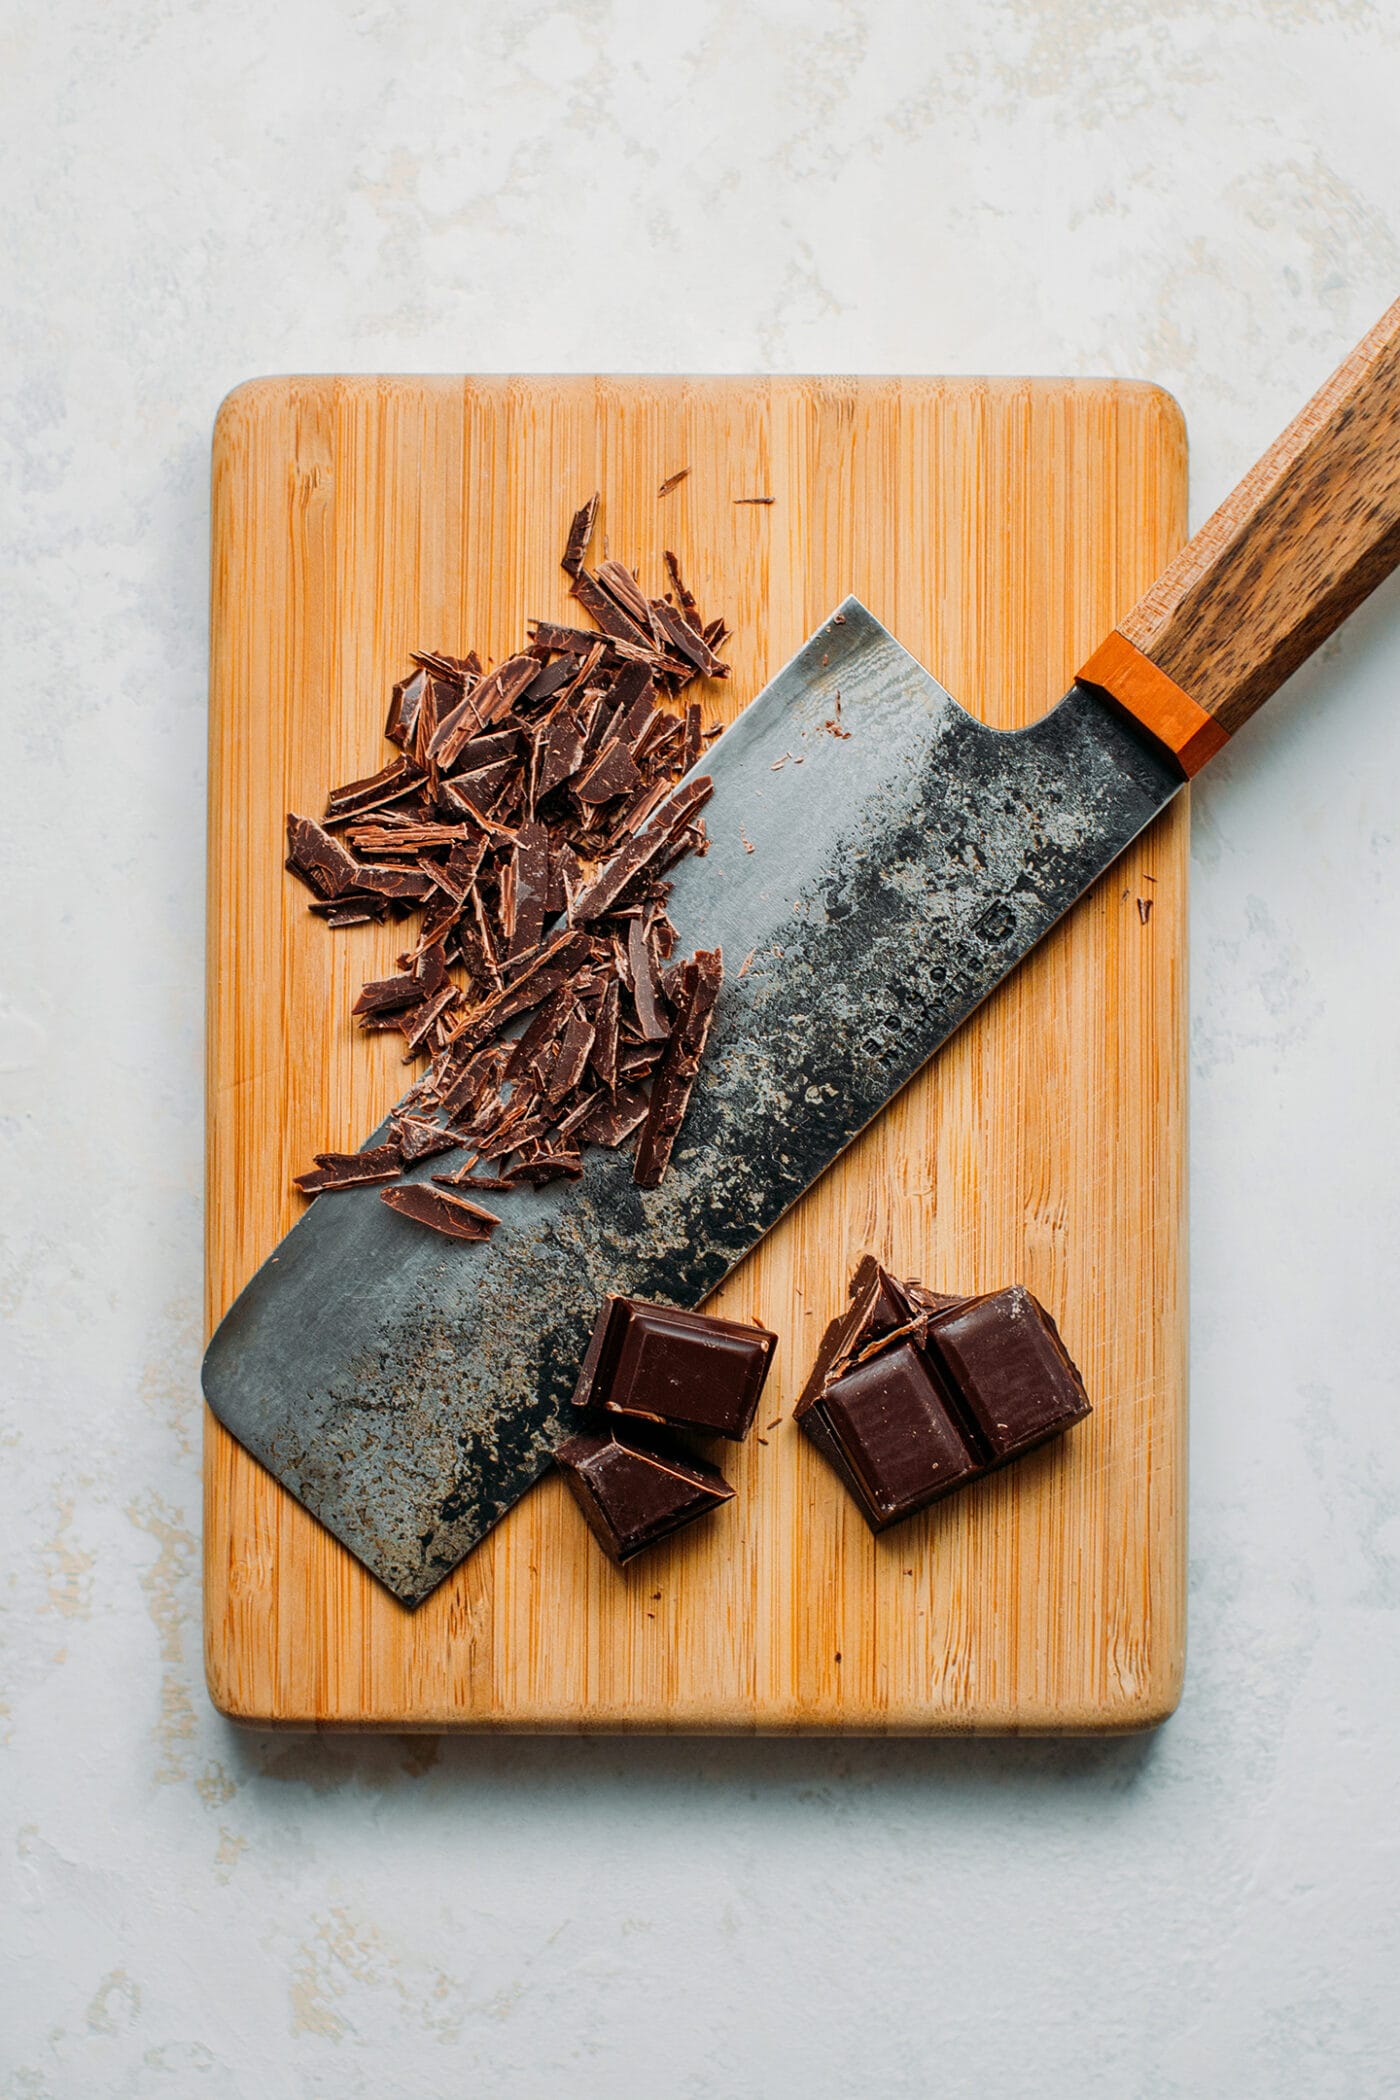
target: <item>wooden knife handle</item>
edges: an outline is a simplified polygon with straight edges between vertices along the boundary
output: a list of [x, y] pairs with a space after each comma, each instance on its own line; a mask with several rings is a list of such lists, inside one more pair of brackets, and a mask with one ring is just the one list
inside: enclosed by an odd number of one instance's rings
[[1133, 715], [1190, 775], [1199, 769], [1400, 561], [1400, 303], [1398, 299], [1204, 525], [1079, 673]]

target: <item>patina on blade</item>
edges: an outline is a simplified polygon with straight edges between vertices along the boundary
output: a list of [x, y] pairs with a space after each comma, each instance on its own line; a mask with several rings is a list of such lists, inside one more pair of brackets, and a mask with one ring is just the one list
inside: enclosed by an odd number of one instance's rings
[[728, 971], [701, 1075], [665, 1181], [653, 1192], [634, 1186], [629, 1155], [590, 1148], [584, 1179], [490, 1198], [503, 1223], [487, 1247], [459, 1247], [396, 1216], [372, 1189], [319, 1199], [237, 1298], [205, 1357], [204, 1390], [218, 1419], [407, 1605], [421, 1601], [537, 1478], [570, 1428], [567, 1406], [593, 1317], [608, 1291], [694, 1306], [731, 1270], [1178, 790], [1181, 779], [1090, 691], [1077, 686], [1037, 725], [1009, 734], [977, 724], [855, 599], [848, 600], [775, 678], [704, 760], [715, 782], [708, 855], [680, 864], [669, 909], [687, 948], [723, 946]]

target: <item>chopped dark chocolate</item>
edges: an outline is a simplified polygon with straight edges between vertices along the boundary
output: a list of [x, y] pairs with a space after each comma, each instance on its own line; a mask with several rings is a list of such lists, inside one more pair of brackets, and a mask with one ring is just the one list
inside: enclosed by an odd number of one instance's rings
[[[576, 599], [602, 631], [536, 620], [530, 646], [487, 670], [475, 652], [413, 651], [411, 672], [395, 686], [385, 733], [398, 752], [381, 770], [331, 790], [324, 821], [289, 817], [287, 865], [313, 892], [312, 910], [337, 927], [421, 912], [417, 936], [398, 959], [399, 974], [367, 982], [353, 1009], [362, 1030], [403, 1034], [406, 1058], [431, 1060], [394, 1121], [399, 1167], [442, 1151], [469, 1148], [459, 1186], [470, 1185], [476, 1158], [500, 1164], [486, 1180], [506, 1185], [578, 1174], [583, 1144], [621, 1145], [642, 1128], [648, 1186], [664, 1170], [689, 1093], [708, 1021], [706, 964], [685, 973], [672, 959], [677, 935], [665, 913], [666, 871], [683, 853], [706, 850], [700, 813], [712, 783], [692, 773], [703, 746], [699, 703], [675, 699], [696, 675], [726, 675], [716, 653], [723, 622], [704, 623], [672, 552], [665, 556], [670, 595], [649, 598], [635, 572], [606, 553], [593, 573], [585, 565], [598, 499], [576, 512], [563, 559]], [[396, 1192], [393, 1208], [461, 1237], [485, 1233], [438, 1203], [436, 1190], [415, 1182]], [[308, 1194], [389, 1180], [391, 1161], [374, 1169], [327, 1155], [302, 1180]]]
[[737, 1323], [678, 1308], [611, 1295], [600, 1310], [574, 1395], [574, 1405], [740, 1441], [750, 1430], [778, 1337], [754, 1323]]
[[661, 1441], [636, 1435], [584, 1433], [573, 1438], [556, 1451], [556, 1461], [599, 1544], [618, 1566], [731, 1499], [734, 1491], [715, 1467], [670, 1449]]
[[1050, 1315], [1024, 1286], [953, 1299], [895, 1279], [867, 1255], [853, 1278], [850, 1309], [827, 1329], [814, 1370], [795, 1408], [795, 1419], [847, 1484], [872, 1529], [879, 1531], [1062, 1433], [1091, 1411], [1087, 1394]]

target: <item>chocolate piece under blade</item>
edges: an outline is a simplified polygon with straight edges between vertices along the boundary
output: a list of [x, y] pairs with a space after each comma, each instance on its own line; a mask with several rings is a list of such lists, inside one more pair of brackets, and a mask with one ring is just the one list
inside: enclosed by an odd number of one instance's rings
[[626, 1155], [599, 1154], [584, 1181], [506, 1192], [491, 1204], [502, 1220], [489, 1247], [456, 1247], [396, 1217], [371, 1188], [316, 1203], [235, 1302], [209, 1347], [204, 1388], [218, 1418], [406, 1603], [422, 1599], [535, 1479], [571, 1426], [567, 1405], [598, 1301], [611, 1292], [693, 1306], [705, 1297], [1174, 794], [1181, 776], [1095, 695], [1080, 686], [1031, 729], [1001, 734], [973, 721], [857, 601], [849, 600], [707, 753], [709, 855], [679, 865], [668, 910], [686, 945], [753, 959], [724, 982], [703, 1064], [666, 1178], [655, 1191], [636, 1188]]

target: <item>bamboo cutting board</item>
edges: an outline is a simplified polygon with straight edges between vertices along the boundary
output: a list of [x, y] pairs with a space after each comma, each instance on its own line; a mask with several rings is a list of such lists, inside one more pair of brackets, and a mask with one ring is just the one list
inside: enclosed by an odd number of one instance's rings
[[[1178, 1697], [1184, 1641], [1185, 1282], [1183, 1253], [1184, 1039], [1187, 809], [1184, 796], [710, 1301], [732, 1319], [757, 1314], [782, 1337], [754, 1439], [725, 1456], [737, 1503], [619, 1575], [603, 1558], [557, 1477], [547, 1477], [419, 1611], [408, 1614], [206, 1414], [206, 1641], [209, 1688], [222, 1712], [255, 1723], [520, 1730], [798, 1731], [1116, 1730], [1159, 1721]], [[1185, 523], [1185, 445], [1175, 404], [1142, 384], [1058, 381], [327, 378], [252, 382], [224, 403], [214, 437], [207, 1307], [210, 1328], [300, 1210], [289, 1179], [318, 1149], [354, 1147], [407, 1083], [393, 1037], [361, 1037], [348, 1014], [362, 978], [387, 974], [404, 933], [392, 925], [328, 933], [281, 867], [284, 812], [318, 811], [328, 786], [381, 765], [388, 690], [415, 645], [506, 655], [532, 616], [569, 617], [559, 553], [569, 513], [596, 485], [609, 547], [658, 588], [662, 546], [674, 547], [704, 610], [730, 619], [732, 680], [710, 689], [711, 718], [730, 718], [851, 590], [975, 713], [1004, 728], [1032, 720], [1179, 546]], [[1069, 1438], [878, 1539], [788, 1418], [819, 1337], [864, 1249], [940, 1289], [978, 1290], [1022, 1279], [1053, 1309], [1096, 1410]]]

